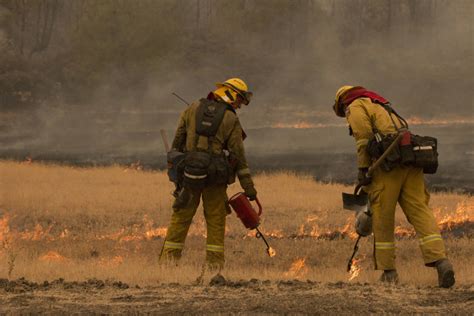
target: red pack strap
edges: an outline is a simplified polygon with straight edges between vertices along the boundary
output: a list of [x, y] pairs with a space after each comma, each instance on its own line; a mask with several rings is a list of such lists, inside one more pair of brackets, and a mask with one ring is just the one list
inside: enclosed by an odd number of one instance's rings
[[380, 105], [389, 104], [390, 102], [381, 96], [374, 92], [368, 90], [363, 87], [359, 86], [349, 89], [349, 90], [341, 96], [341, 102], [345, 105], [343, 106], [347, 106], [357, 99], [360, 98], [367, 97], [365, 98], [370, 98], [372, 102], [382, 104]]
[[388, 113], [396, 130], [399, 130], [392, 116], [392, 113], [396, 115], [400, 119], [401, 123], [404, 128], [408, 129], [408, 124], [404, 118], [403, 118], [391, 107], [390, 102], [383, 97], [372, 91], [370, 91], [361, 86], [357, 86], [350, 89], [343, 94], [340, 99], [345, 109], [348, 106], [354, 101], [359, 98], [363, 98], [364, 97], [369, 98], [374, 103], [380, 104], [382, 106], [386, 109]]

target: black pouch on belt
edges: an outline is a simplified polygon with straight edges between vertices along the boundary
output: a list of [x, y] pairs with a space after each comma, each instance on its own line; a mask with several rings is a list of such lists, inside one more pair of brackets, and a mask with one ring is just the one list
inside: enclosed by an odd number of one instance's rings
[[211, 156], [208, 152], [196, 151], [194, 152], [188, 152], [184, 160], [184, 178], [183, 183], [185, 188], [198, 189], [202, 189], [206, 186], [208, 179], [208, 174], [209, 168], [211, 161]]
[[209, 174], [208, 185], [222, 185], [227, 184], [229, 176], [229, 168], [227, 160], [224, 155], [211, 155], [211, 162], [209, 168]]
[[423, 168], [424, 174], [432, 174], [436, 173], [438, 166], [438, 161], [437, 138], [427, 136], [411, 135], [411, 142], [413, 147], [414, 161], [413, 166], [420, 168]]
[[186, 155], [185, 153], [176, 151], [175, 150], [171, 150], [171, 151], [167, 153], [168, 175], [170, 181], [177, 184], [182, 182], [183, 176], [184, 163], [184, 159]]
[[[371, 139], [370, 139], [367, 146], [367, 150], [369, 155], [372, 159], [377, 160], [385, 152], [395, 139], [397, 136], [396, 134], [382, 135], [378, 134]], [[400, 164], [401, 159], [400, 150], [398, 146], [391, 151], [382, 163], [381, 168], [386, 171], [390, 171]]]

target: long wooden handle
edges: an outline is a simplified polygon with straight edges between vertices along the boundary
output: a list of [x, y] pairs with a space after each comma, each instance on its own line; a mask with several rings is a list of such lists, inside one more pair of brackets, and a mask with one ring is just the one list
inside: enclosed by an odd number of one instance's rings
[[369, 169], [366, 175], [370, 177], [375, 170], [377, 168], [381, 165], [383, 161], [393, 150], [396, 146], [398, 146], [400, 140], [403, 136], [403, 132], [400, 132], [395, 139], [380, 157]]
[[165, 149], [167, 153], [170, 151], [170, 147], [168, 142], [168, 138], [167, 135], [166, 130], [162, 129], [160, 129], [160, 133], [162, 138]]

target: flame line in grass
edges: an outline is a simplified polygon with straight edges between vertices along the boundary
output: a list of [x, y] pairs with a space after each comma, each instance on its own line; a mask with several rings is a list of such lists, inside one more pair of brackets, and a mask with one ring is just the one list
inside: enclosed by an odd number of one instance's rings
[[[0, 242], [16, 240], [37, 241], [76, 240], [86, 237], [87, 240], [112, 240], [122, 242], [145, 241], [165, 238], [167, 231], [167, 227], [157, 226], [146, 214], [141, 223], [122, 228], [114, 232], [100, 235], [87, 234], [83, 237], [74, 233], [71, 229], [63, 228], [56, 234], [51, 233], [54, 227], [53, 223], [45, 227], [38, 223], [32, 229], [18, 230], [10, 228], [10, 213], [4, 213], [3, 217], [0, 217]], [[308, 216], [305, 223], [301, 225], [296, 232], [285, 232], [281, 230], [272, 230], [262, 231], [269, 239], [308, 239], [329, 240], [354, 239], [358, 236], [354, 231], [353, 224], [354, 220], [353, 216], [349, 216], [345, 224], [339, 229], [324, 229], [317, 225], [318, 217], [314, 216]], [[453, 214], [441, 215], [441, 210], [434, 210], [441, 233], [446, 236], [474, 238], [474, 220], [471, 215], [474, 211], [474, 207], [472, 203], [463, 202], [458, 204], [456, 210]], [[409, 239], [417, 237], [413, 227], [397, 226], [395, 230], [395, 238], [400, 239]], [[193, 236], [206, 237], [206, 227], [203, 219], [195, 221], [188, 235]], [[245, 236], [233, 232], [226, 226], [226, 237], [239, 238], [255, 237], [255, 231], [249, 231]]]

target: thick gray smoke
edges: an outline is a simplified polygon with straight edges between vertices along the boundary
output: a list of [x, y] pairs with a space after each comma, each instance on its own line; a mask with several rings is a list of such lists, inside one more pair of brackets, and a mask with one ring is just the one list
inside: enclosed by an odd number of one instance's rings
[[[251, 136], [247, 144], [249, 153], [260, 154], [291, 152], [322, 153], [353, 153], [353, 145], [342, 120], [333, 115], [331, 108], [336, 90], [342, 85], [362, 85], [388, 98], [404, 117], [427, 120], [473, 121], [474, 52], [472, 15], [474, 2], [467, 0], [365, 0], [275, 0], [113, 1], [101, 3], [86, 0], [65, 2], [43, 20], [53, 26], [38, 32], [34, 25], [35, 7], [12, 6], [9, 1], [0, 1], [3, 6], [0, 22], [0, 47], [9, 48], [11, 57], [0, 59], [0, 78], [33, 68], [31, 85], [44, 94], [27, 107], [2, 105], [2, 153], [29, 154], [40, 157], [54, 155], [104, 161], [115, 158], [154, 155], [163, 151], [158, 132], [161, 127], [172, 133], [179, 114], [186, 106], [170, 93], [176, 92], [189, 101], [205, 97], [217, 81], [239, 76], [247, 81], [255, 96], [251, 105], [240, 112], [241, 120]], [[453, 133], [472, 148], [471, 135], [464, 130], [447, 133], [446, 140], [454, 140]], [[14, 93], [28, 99], [28, 88], [20, 85]], [[280, 129], [288, 127], [320, 127], [310, 130]], [[21, 21], [27, 21], [22, 32]]]

